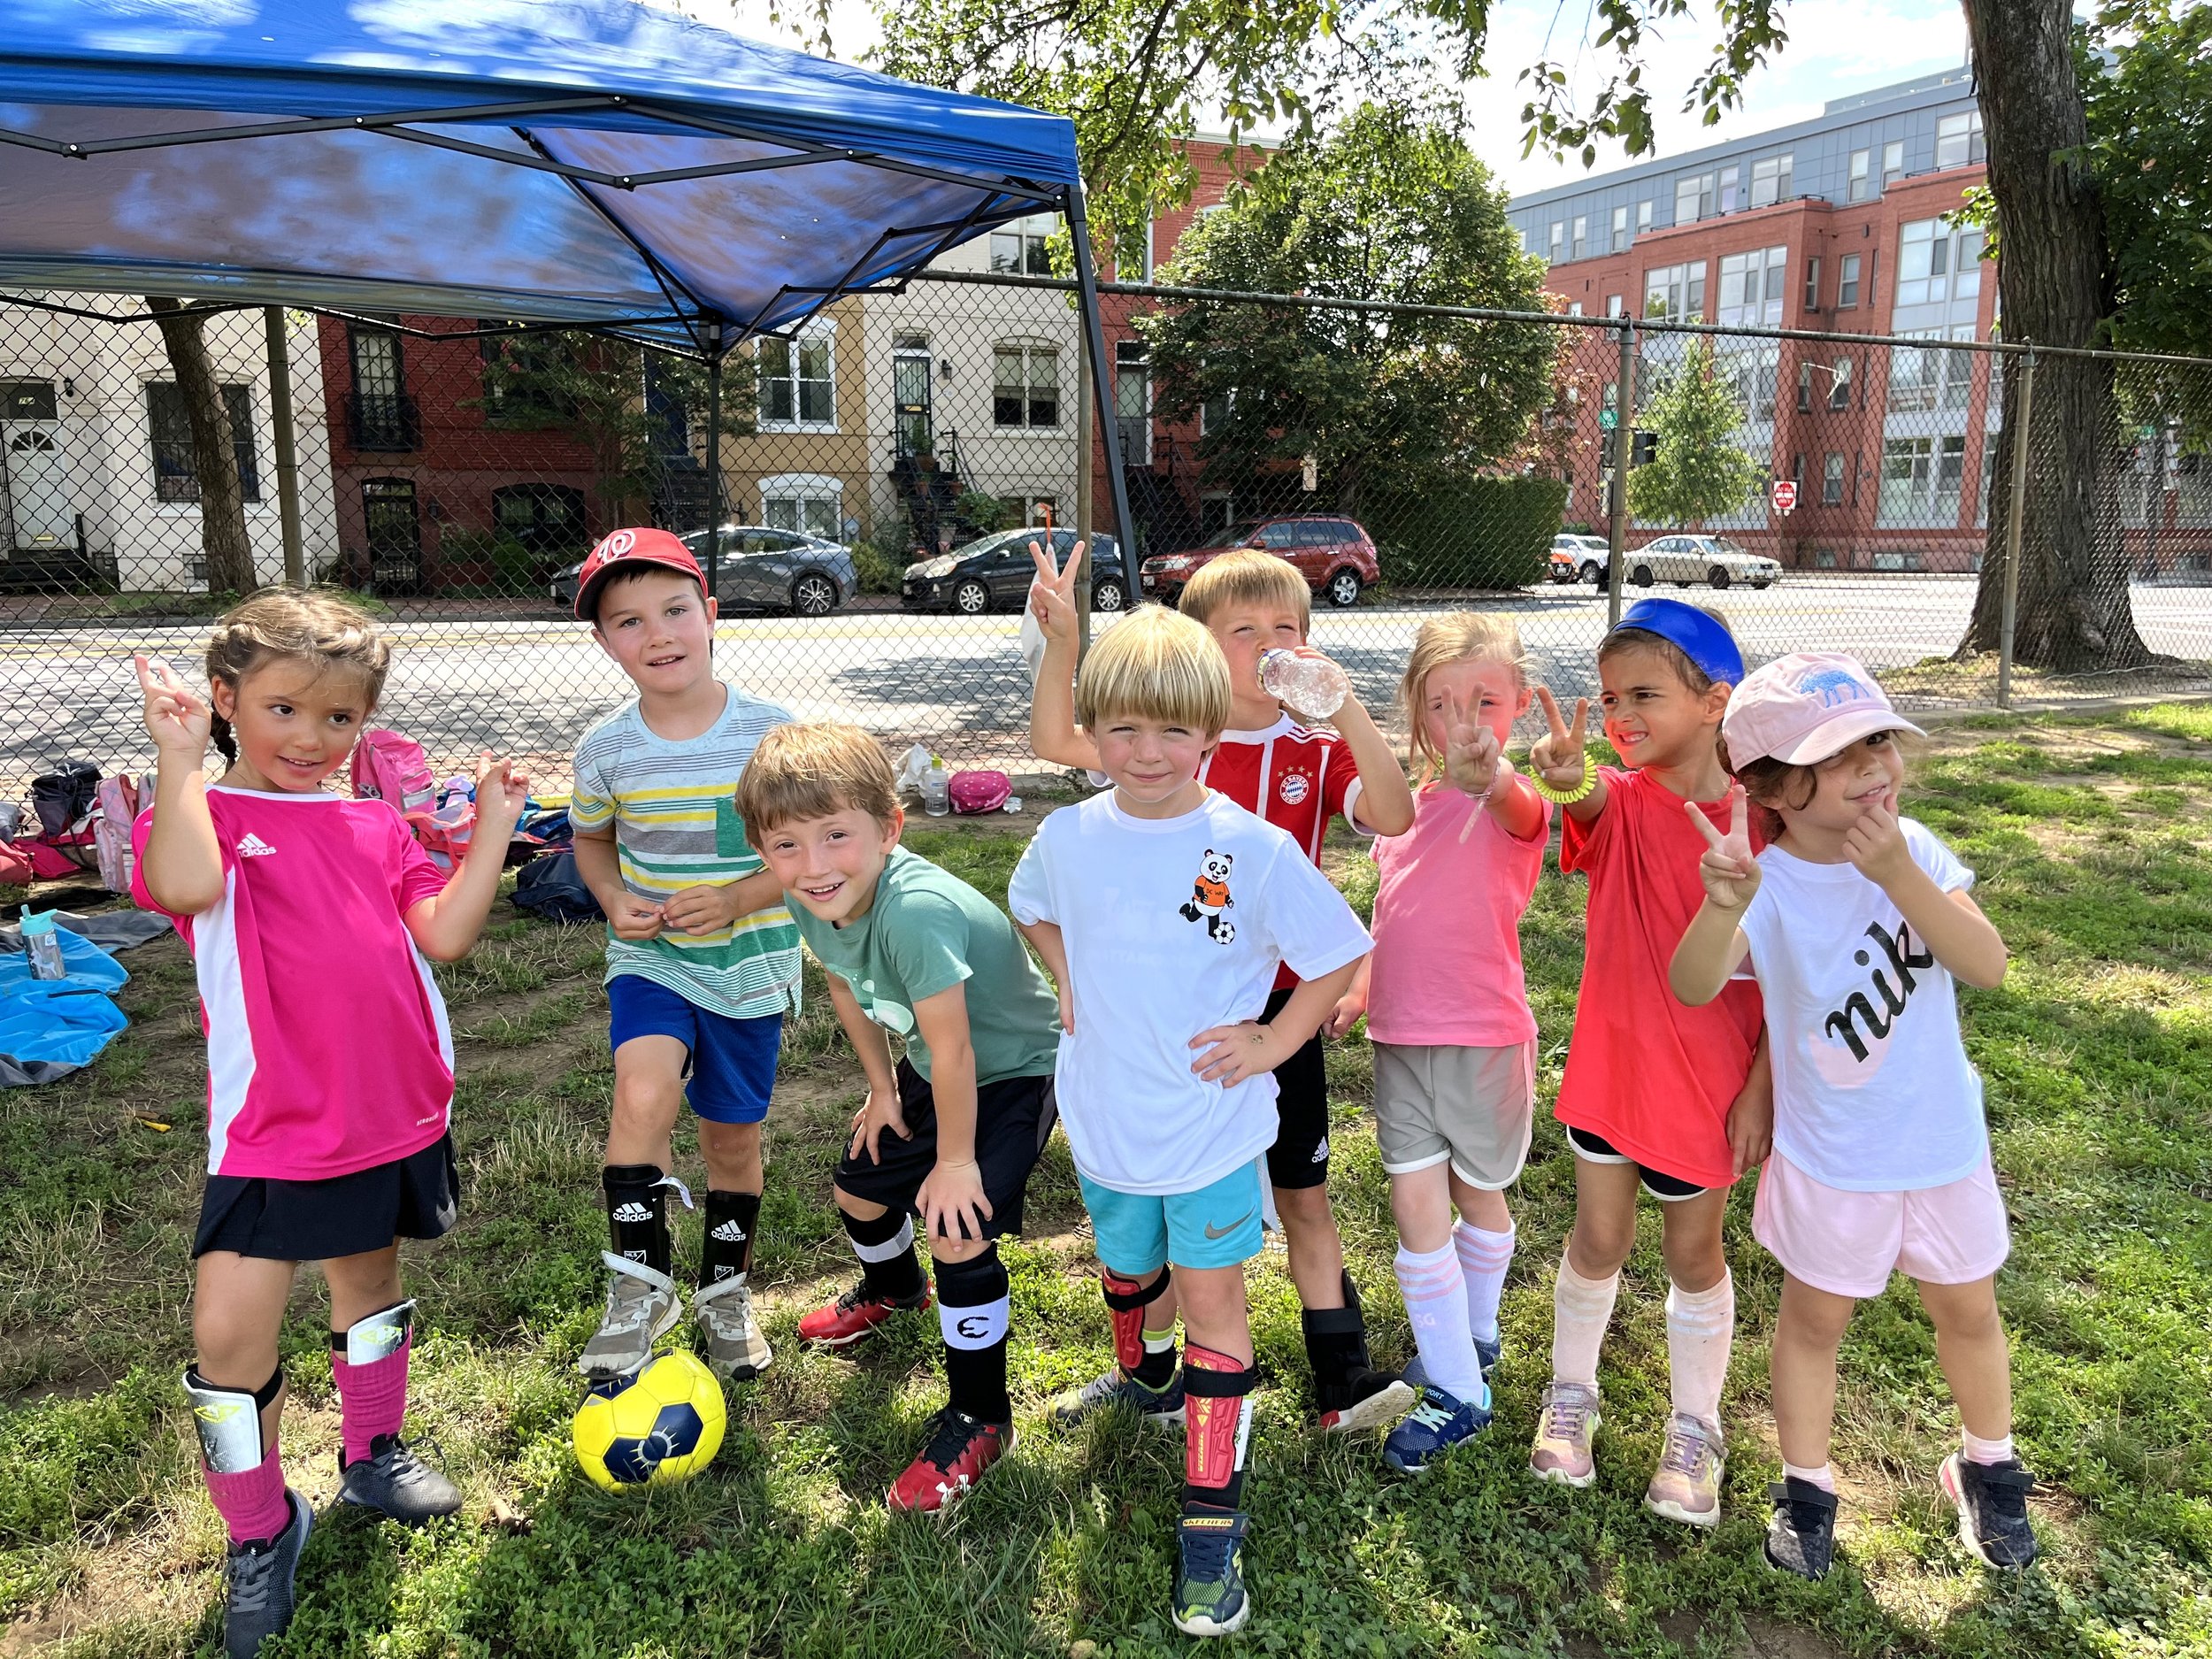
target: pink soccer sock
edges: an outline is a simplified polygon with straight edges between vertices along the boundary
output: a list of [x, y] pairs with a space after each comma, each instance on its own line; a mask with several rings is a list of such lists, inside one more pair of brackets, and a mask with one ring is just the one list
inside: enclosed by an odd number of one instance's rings
[[1458, 1261], [1449, 1244], [1431, 1253], [1416, 1254], [1401, 1245], [1394, 1267], [1428, 1382], [1463, 1402], [1485, 1407], [1488, 1402], [1468, 1322], [1467, 1300]]
[[1587, 1279], [1576, 1271], [1563, 1253], [1555, 1286], [1555, 1335], [1553, 1348], [1554, 1379], [1595, 1387], [1597, 1359], [1618, 1289], [1618, 1271], [1601, 1280]]
[[230, 1541], [234, 1544], [266, 1541], [283, 1531], [292, 1517], [275, 1437], [272, 1437], [263, 1463], [250, 1471], [234, 1473], [219, 1472], [203, 1462], [203, 1475], [212, 1502], [224, 1520]]
[[1718, 1426], [1721, 1397], [1732, 1348], [1734, 1307], [1732, 1276], [1724, 1270], [1722, 1279], [1704, 1292], [1690, 1293], [1671, 1283], [1666, 1309], [1672, 1409]]
[[379, 1360], [362, 1365], [350, 1364], [340, 1352], [332, 1354], [333, 1376], [340, 1396], [344, 1462], [349, 1463], [372, 1456], [373, 1443], [380, 1436], [397, 1433], [403, 1423], [411, 1333], [397, 1350]]
[[1502, 1233], [1479, 1229], [1463, 1220], [1454, 1226], [1452, 1239], [1464, 1279], [1471, 1334], [1481, 1341], [1494, 1342], [1500, 1339], [1498, 1313], [1504, 1281], [1514, 1252], [1517, 1231], [1511, 1225]]

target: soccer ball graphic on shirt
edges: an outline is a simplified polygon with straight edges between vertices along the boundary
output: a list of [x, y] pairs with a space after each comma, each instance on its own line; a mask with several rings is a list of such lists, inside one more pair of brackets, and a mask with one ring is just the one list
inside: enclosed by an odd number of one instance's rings
[[705, 1470], [718, 1453], [726, 1429], [726, 1407], [722, 1387], [708, 1368], [691, 1354], [679, 1351], [657, 1356], [635, 1375], [595, 1386], [576, 1413], [572, 1426], [572, 1445], [580, 1468], [595, 1485], [611, 1491], [681, 1482]]

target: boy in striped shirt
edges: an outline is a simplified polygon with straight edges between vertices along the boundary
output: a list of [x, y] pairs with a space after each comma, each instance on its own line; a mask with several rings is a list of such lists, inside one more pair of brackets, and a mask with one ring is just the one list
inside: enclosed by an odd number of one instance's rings
[[576, 751], [571, 812], [577, 867], [609, 918], [606, 977], [617, 1084], [603, 1177], [612, 1245], [603, 1256], [611, 1275], [603, 1323], [580, 1356], [577, 1369], [597, 1381], [635, 1372], [682, 1315], [667, 1218], [667, 1190], [692, 1199], [671, 1172], [672, 1129], [685, 1099], [695, 1115], [708, 1177], [702, 1256], [691, 1307], [713, 1370], [738, 1380], [758, 1375], [773, 1356], [753, 1314], [747, 1282], [763, 1188], [760, 1125], [767, 1112], [784, 1017], [799, 1010], [800, 939], [778, 884], [748, 842], [733, 800], [735, 786], [761, 736], [792, 715], [715, 678], [710, 655], [715, 609], [695, 557], [673, 534], [650, 528], [624, 528], [601, 540], [580, 569], [575, 612], [638, 689], [638, 698], [587, 731]]

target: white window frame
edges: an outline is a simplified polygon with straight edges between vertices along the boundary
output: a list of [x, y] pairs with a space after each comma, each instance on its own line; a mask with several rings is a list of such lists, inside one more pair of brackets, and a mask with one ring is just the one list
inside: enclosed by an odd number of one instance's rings
[[1571, 258], [1578, 260], [1586, 257], [1587, 242], [1588, 219], [1586, 215], [1578, 215], [1572, 219], [1571, 234]]
[[[762, 526], [803, 534], [821, 534], [830, 541], [842, 541], [844, 480], [826, 474], [792, 472], [767, 476], [759, 480]], [[828, 529], [818, 532], [807, 527], [808, 506], [819, 507], [826, 503], [829, 509]], [[779, 503], [788, 503], [793, 506], [789, 523], [778, 523]]]
[[1886, 190], [1904, 179], [1904, 144], [1902, 140], [1893, 140], [1885, 143], [1882, 151], [1882, 188]]
[[1787, 152], [1754, 161], [1752, 165], [1749, 205], [1754, 208], [1772, 205], [1789, 197], [1793, 193], [1793, 152]]
[[[836, 319], [819, 316], [809, 321], [790, 340], [777, 342], [789, 347], [790, 375], [772, 377], [790, 386], [792, 415], [790, 419], [774, 419], [766, 414], [764, 396], [772, 379], [758, 356], [769, 342], [764, 341], [756, 347], [756, 365], [759, 385], [756, 402], [759, 411], [757, 430], [762, 433], [837, 433], [838, 354], [836, 348]], [[826, 419], [803, 419], [803, 387], [810, 381], [803, 373], [803, 349], [816, 343], [826, 347], [828, 374], [810, 383], [827, 386], [830, 411]]]
[[1611, 213], [1609, 251], [1624, 251], [1629, 244], [1628, 215], [1629, 211], [1626, 204], [1614, 207]]
[[1859, 252], [1843, 254], [1839, 257], [1836, 304], [1839, 310], [1855, 308], [1860, 302], [1863, 260]]
[[[1643, 315], [1646, 319], [1672, 321], [1702, 320], [1707, 264], [1701, 259], [1646, 271], [1643, 287]], [[1650, 306], [1655, 291], [1663, 294], [1662, 308], [1655, 312]]]
[[1719, 263], [1719, 290], [1716, 297], [1715, 321], [1723, 326], [1779, 326], [1783, 318], [1788, 255], [1786, 244], [1724, 256]]
[[1900, 260], [1893, 296], [1893, 309], [1978, 298], [1980, 290], [1983, 237], [1979, 228], [1959, 225], [1946, 217], [1907, 222], [1900, 227]]
[[[1058, 214], [1036, 213], [1002, 224], [990, 233], [987, 244], [989, 268], [994, 273], [1031, 275], [1050, 273], [1048, 246], [1050, 238], [1058, 227]], [[1010, 252], [1013, 263], [1003, 262]]]
[[1653, 226], [1654, 204], [1651, 200], [1647, 199], [1638, 203], [1635, 227], [1635, 234], [1640, 236], [1650, 231]]
[[1562, 254], [1564, 244], [1565, 232], [1565, 221], [1552, 221], [1548, 227], [1548, 263], [1555, 265], [1563, 262]]
[[1839, 506], [1844, 504], [1847, 458], [1843, 451], [1826, 451], [1824, 457], [1822, 506]]
[[[1030, 337], [1010, 337], [992, 342], [992, 376], [993, 429], [1001, 432], [1029, 430], [1057, 431], [1062, 424], [1061, 415], [1064, 403], [1059, 371], [1060, 344], [1052, 341]], [[1015, 422], [1001, 421], [997, 406], [1001, 381], [999, 364], [1001, 353], [1019, 353], [1022, 365], [1022, 419]], [[1034, 372], [1040, 357], [1051, 363], [1054, 418], [1048, 422], [1035, 419], [1036, 393], [1041, 383]]]
[[1871, 172], [1872, 151], [1869, 147], [1850, 151], [1848, 161], [1847, 199], [1850, 204], [1871, 200], [1875, 194]]
[[1981, 163], [1987, 159], [1981, 113], [1978, 109], [1939, 117], [1937, 126], [1936, 166], [1939, 170]]

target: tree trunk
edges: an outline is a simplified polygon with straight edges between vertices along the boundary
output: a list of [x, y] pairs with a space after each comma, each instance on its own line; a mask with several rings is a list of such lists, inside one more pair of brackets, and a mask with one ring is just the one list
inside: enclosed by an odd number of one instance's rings
[[[2062, 157], [2087, 144], [2086, 117], [2071, 50], [2070, 0], [1964, 0], [1997, 217], [2001, 319], [2007, 339], [2045, 346], [2101, 347], [2114, 302], [2104, 214], [2095, 182], [2081, 162]], [[2136, 665], [2149, 658], [2133, 622], [2119, 509], [2118, 415], [2109, 361], [2043, 355], [2036, 362], [2018, 587], [2016, 661], [2064, 673]], [[2019, 442], [2016, 363], [2008, 359], [2002, 422], [1993, 472], [1987, 541], [1973, 616], [1962, 651], [1993, 650], [2000, 647], [2013, 457]]]
[[173, 298], [153, 296], [148, 302], [160, 330], [190, 426], [195, 477], [198, 484], [203, 546], [211, 593], [247, 593], [258, 586], [245, 523], [242, 489], [228, 411], [205, 341], [200, 311]]

